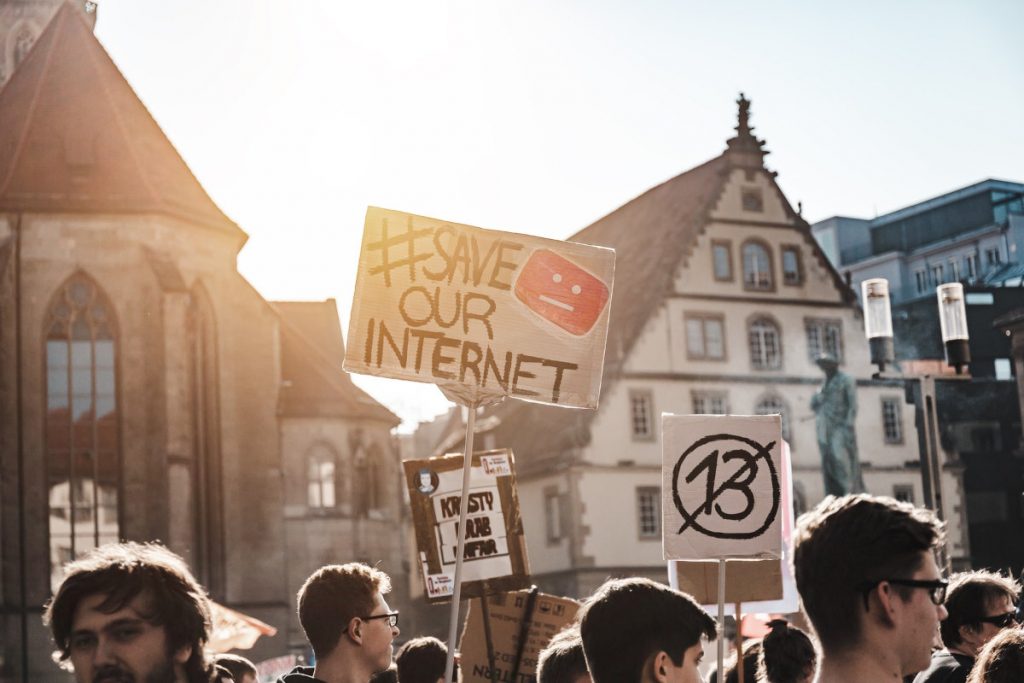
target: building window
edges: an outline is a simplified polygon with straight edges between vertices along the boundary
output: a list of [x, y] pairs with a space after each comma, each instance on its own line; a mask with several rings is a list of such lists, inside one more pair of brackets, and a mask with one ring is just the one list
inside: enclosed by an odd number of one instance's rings
[[695, 360], [725, 360], [724, 319], [720, 314], [687, 313], [684, 318], [686, 327], [687, 349], [688, 358]]
[[932, 265], [930, 269], [932, 284], [937, 286], [945, 282], [944, 277], [944, 268], [943, 264], [935, 264], [937, 265]]
[[544, 490], [544, 504], [545, 520], [547, 543], [554, 544], [560, 541], [562, 537], [561, 497], [558, 492], [557, 488], [553, 487]]
[[727, 396], [725, 392], [695, 391], [691, 394], [694, 414], [719, 415], [723, 415], [728, 414], [728, 405]]
[[83, 274], [76, 274], [62, 287], [50, 305], [46, 318], [45, 371], [47, 377], [45, 435], [46, 462], [49, 508], [49, 550], [52, 587], [56, 587], [62, 578], [63, 564], [92, 548], [119, 539], [118, 503], [120, 480], [119, 447], [119, 418], [116, 387], [116, 337], [112, 306], [94, 282]]
[[951, 258], [948, 263], [949, 267], [950, 282], [956, 282], [960, 281], [960, 270], [958, 261], [954, 258]]
[[978, 277], [978, 253], [972, 253], [967, 255], [966, 255], [964, 260], [968, 278], [972, 279], [972, 280]]
[[715, 281], [733, 281], [733, 270], [731, 246], [730, 242], [722, 240], [713, 240], [712, 245], [713, 267], [713, 273]]
[[777, 369], [781, 368], [782, 358], [779, 329], [773, 321], [767, 318], [756, 318], [749, 324], [749, 341], [751, 362], [754, 369], [763, 370]]
[[896, 484], [893, 488], [893, 498], [898, 501], [914, 504], [915, 503], [914, 496], [914, 489], [913, 485], [905, 484]]
[[763, 195], [760, 188], [752, 187], [747, 187], [741, 189], [741, 195], [742, 207], [744, 211], [755, 212], [763, 212]]
[[985, 249], [985, 259], [987, 267], [992, 267], [1001, 264], [1001, 253], [999, 247]]
[[315, 508], [319, 509], [336, 507], [335, 459], [334, 454], [328, 447], [322, 444], [316, 444], [307, 455], [307, 503], [309, 508]]
[[831, 354], [838, 362], [843, 363], [842, 328], [841, 320], [835, 319], [818, 319], [806, 318], [805, 325], [809, 357], [810, 361], [816, 361], [818, 357], [825, 353]]
[[782, 437], [788, 442], [790, 442], [791, 436], [788, 412], [782, 398], [778, 395], [770, 394], [761, 398], [757, 403], [755, 407], [755, 415], [768, 415], [779, 414], [781, 417], [781, 425]]
[[881, 404], [882, 408], [883, 430], [885, 443], [890, 444], [903, 444], [902, 401], [898, 398], [882, 398]]
[[801, 253], [799, 247], [793, 246], [782, 246], [783, 283], [786, 285], [792, 285], [796, 286], [802, 284], [802, 276]]
[[640, 539], [657, 539], [661, 537], [661, 512], [660, 508], [661, 498], [660, 487], [637, 487], [636, 492], [638, 519], [638, 534]]
[[927, 292], [928, 288], [928, 282], [926, 270], [921, 269], [916, 271], [915, 272], [915, 276], [917, 291], [918, 295]]
[[749, 290], [764, 291], [769, 291], [773, 289], [773, 281], [769, 248], [761, 242], [747, 241], [742, 248], [742, 255], [744, 274], [744, 287]]
[[650, 440], [654, 438], [653, 411], [653, 398], [650, 390], [631, 390], [629, 394], [631, 423], [631, 432], [634, 440]]

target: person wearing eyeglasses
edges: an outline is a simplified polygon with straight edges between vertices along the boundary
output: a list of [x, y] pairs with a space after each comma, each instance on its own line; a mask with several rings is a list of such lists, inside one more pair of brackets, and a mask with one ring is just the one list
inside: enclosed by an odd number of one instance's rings
[[383, 596], [390, 591], [390, 579], [384, 572], [361, 563], [324, 566], [311, 575], [298, 591], [298, 618], [315, 656], [315, 667], [298, 667], [278, 679], [278, 683], [368, 683], [373, 675], [390, 667], [393, 655], [393, 642], [400, 632], [398, 628], [398, 612], [391, 610]]
[[947, 616], [943, 604], [947, 585], [937, 565], [934, 552], [943, 543], [942, 525], [931, 511], [885, 497], [860, 494], [826, 498], [813, 510], [799, 517], [794, 542], [794, 576], [803, 605], [822, 647], [818, 683], [857, 683], [900, 680], [927, 668], [940, 621]]
[[986, 643], [1006, 628], [1017, 624], [1016, 603], [1020, 596], [1021, 587], [1014, 579], [995, 572], [982, 570], [958, 573], [951, 578], [945, 604], [949, 616], [939, 626], [944, 648], [933, 653], [930, 667], [915, 678], [914, 683], [965, 683], [979, 653]]

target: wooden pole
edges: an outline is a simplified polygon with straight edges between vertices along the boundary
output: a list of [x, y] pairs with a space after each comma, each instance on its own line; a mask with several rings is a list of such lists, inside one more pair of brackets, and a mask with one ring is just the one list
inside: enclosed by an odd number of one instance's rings
[[448, 639], [448, 649], [444, 681], [452, 683], [454, 670], [454, 659], [457, 646], [461, 592], [461, 584], [466, 536], [466, 527], [465, 522], [467, 514], [474, 439], [476, 408], [476, 401], [466, 406], [468, 413], [466, 429], [462, 488], [459, 512], [458, 535], [455, 572]]

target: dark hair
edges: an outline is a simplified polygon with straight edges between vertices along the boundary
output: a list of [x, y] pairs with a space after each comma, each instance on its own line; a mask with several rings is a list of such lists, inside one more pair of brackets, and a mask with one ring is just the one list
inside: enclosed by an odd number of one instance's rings
[[[762, 644], [760, 640], [748, 640], [742, 645], [743, 683], [757, 683], [758, 660], [761, 652]], [[735, 650], [723, 661], [723, 667], [725, 672], [724, 683], [740, 683], [739, 676], [739, 656]], [[719, 679], [717, 670], [711, 672], [709, 680], [717, 683]]]
[[805, 632], [782, 619], [769, 621], [771, 631], [764, 636], [758, 664], [758, 679], [767, 683], [801, 683], [813, 672], [816, 664], [817, 656], [812, 640]]
[[578, 677], [588, 672], [580, 631], [578, 625], [572, 625], [562, 630], [553, 637], [539, 655], [537, 665], [537, 683], [571, 683]]
[[231, 675], [233, 680], [237, 683], [242, 683], [243, 679], [246, 674], [257, 677], [258, 673], [254, 664], [249, 660], [244, 657], [233, 654], [220, 654], [215, 656], [214, 660], [215, 664], [227, 670]]
[[1024, 678], [1024, 630], [1016, 627], [1003, 630], [986, 644], [979, 654], [966, 683], [1020, 683]]
[[211, 675], [213, 666], [206, 658], [204, 648], [209, 636], [211, 619], [209, 602], [205, 592], [192, 575], [183, 559], [158, 543], [142, 544], [128, 542], [101, 546], [90, 551], [65, 567], [65, 577], [44, 610], [43, 621], [49, 627], [58, 650], [54, 657], [62, 662], [68, 659], [74, 613], [80, 601], [88, 596], [101, 595], [107, 596], [96, 608], [103, 613], [114, 613], [124, 608], [137, 597], [141, 597], [140, 615], [151, 624], [165, 628], [169, 654], [186, 647], [191, 648], [191, 654], [184, 667], [190, 680], [200, 680]]
[[[390, 667], [374, 674], [370, 678], [369, 683], [399, 683], [400, 679], [395, 665], [391, 665]], [[443, 677], [443, 667], [442, 672], [438, 677]], [[436, 679], [430, 683], [436, 683]]]
[[[398, 650], [395, 660], [397, 667], [398, 680], [402, 683], [435, 683], [440, 678], [444, 678], [448, 651], [446, 645], [436, 637], [418, 637], [407, 642]], [[456, 667], [452, 672], [458, 672]]]
[[702, 635], [712, 639], [716, 632], [715, 621], [688, 595], [645, 578], [608, 580], [586, 601], [581, 609], [579, 620], [586, 660], [594, 683], [622, 683], [639, 682], [644, 664], [654, 654], [664, 651], [677, 666], [681, 666], [684, 652], [700, 642]]
[[[827, 496], [815, 509], [799, 517], [794, 540], [794, 575], [804, 608], [825, 650], [838, 652], [855, 646], [861, 635], [861, 614], [865, 611], [864, 584], [876, 579], [909, 577], [920, 568], [925, 556], [942, 542], [942, 526], [931, 511], [885, 497], [858, 494], [839, 497]], [[911, 589], [899, 586], [893, 587], [904, 600], [909, 599]]]
[[297, 595], [299, 620], [317, 660], [329, 656], [354, 617], [366, 617], [373, 610], [376, 594], [385, 594], [390, 591], [390, 579], [384, 572], [361, 563], [349, 563], [342, 565], [329, 565], [322, 567], [311, 575], [299, 590]]
[[1017, 581], [1000, 573], [982, 570], [957, 573], [951, 577], [944, 605], [948, 613], [947, 618], [941, 622], [940, 627], [943, 644], [947, 647], [953, 647], [963, 643], [959, 627], [979, 628], [988, 610], [1002, 598], [1007, 598], [1012, 603], [1016, 603], [1019, 597], [1021, 588]]

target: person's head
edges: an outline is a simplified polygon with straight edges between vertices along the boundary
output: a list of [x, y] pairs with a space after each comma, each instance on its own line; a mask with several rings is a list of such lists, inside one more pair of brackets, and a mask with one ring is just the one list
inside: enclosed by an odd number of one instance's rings
[[1024, 680], [1024, 631], [1018, 627], [1004, 630], [990, 640], [980, 651], [966, 683], [1019, 683]]
[[645, 683], [651, 681], [681, 683], [699, 683], [698, 664], [702, 657], [702, 637], [713, 638], [716, 632], [715, 622], [690, 596], [648, 579], [633, 578], [606, 581], [584, 604], [578, 617], [587, 664], [594, 683]]
[[119, 543], [96, 548], [65, 567], [65, 577], [45, 609], [43, 620], [49, 626], [56, 646], [55, 659], [70, 664], [79, 683], [93, 683], [107, 678], [135, 683], [163, 683], [179, 677], [200, 681], [212, 671], [212, 664], [205, 659], [204, 648], [209, 636], [210, 612], [208, 598], [181, 558], [162, 546], [155, 544]]
[[539, 654], [537, 666], [537, 683], [591, 683], [583, 648], [583, 644], [578, 625], [573, 625], [564, 629], [554, 636], [548, 644]]
[[[447, 660], [448, 651], [446, 645], [438, 639], [433, 637], [420, 637], [409, 640], [397, 652], [395, 659], [397, 666], [398, 680], [404, 683], [437, 683], [443, 681]], [[456, 666], [453, 675], [458, 671]]]
[[941, 605], [943, 589], [933, 550], [942, 542], [942, 527], [931, 511], [888, 498], [861, 494], [826, 498], [815, 509], [799, 517], [794, 542], [794, 573], [798, 592], [826, 656], [858, 650], [869, 642], [866, 636], [876, 637], [891, 649], [907, 674], [926, 668], [937, 627], [945, 612]]
[[981, 570], [958, 573], [951, 577], [945, 604], [949, 616], [940, 625], [943, 644], [967, 655], [976, 656], [982, 647], [1004, 628], [1016, 625], [1016, 603], [1020, 596], [1020, 585], [1013, 579], [996, 572]]
[[393, 665], [384, 670], [376, 673], [370, 678], [369, 683], [399, 683], [399, 678], [396, 667]]
[[839, 365], [838, 360], [833, 354], [825, 352], [819, 355], [816, 359], [816, 363], [828, 377], [832, 375], [837, 371]]
[[235, 683], [257, 683], [258, 677], [258, 673], [254, 664], [249, 660], [244, 657], [233, 654], [219, 654], [214, 658], [215, 664], [225, 669], [231, 674], [232, 678]]
[[[725, 672], [724, 683], [757, 683], [757, 667], [762, 645], [761, 641], [752, 639], [744, 642], [740, 652], [733, 651], [723, 662], [723, 668]], [[711, 681], [719, 681], [717, 670], [711, 673]], [[739, 677], [741, 660], [742, 658], [743, 677], [742, 682]]]
[[390, 591], [390, 579], [384, 572], [361, 563], [349, 563], [342, 565], [330, 565], [322, 567], [311, 575], [298, 591], [298, 614], [299, 620], [317, 660], [328, 660], [342, 644], [346, 649], [355, 648], [359, 654], [345, 654], [350, 663], [376, 672], [388, 668], [392, 660], [393, 640], [400, 633], [397, 624], [397, 612], [393, 614], [382, 596]]
[[759, 673], [758, 680], [767, 683], [809, 683], [813, 680], [817, 656], [813, 643], [808, 635], [802, 630], [781, 619], [777, 619], [769, 622], [771, 630], [764, 636], [758, 666]]

